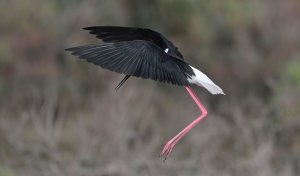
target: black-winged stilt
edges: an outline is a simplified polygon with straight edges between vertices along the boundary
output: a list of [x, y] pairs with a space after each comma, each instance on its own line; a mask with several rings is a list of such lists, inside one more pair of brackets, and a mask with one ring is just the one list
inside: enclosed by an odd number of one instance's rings
[[97, 26], [95, 27], [88, 27], [84, 29], [89, 31], [103, 41], [102, 43], [81, 46], [65, 49], [68, 51], [82, 59], [100, 66], [103, 68], [126, 75], [121, 82], [117, 85], [116, 89], [120, 88], [125, 81], [131, 76], [146, 78], [162, 82], [170, 83], [175, 85], [184, 86], [200, 110], [201, 111], [201, 115], [170, 140], [168, 141], [160, 154], [160, 156], [166, 155], [164, 161], [167, 159], [176, 143], [198, 123], [202, 119], [207, 115], [207, 111], [198, 98], [190, 86], [193, 84], [203, 87], [213, 94], [224, 94], [221, 88], [211, 81], [204, 73], [188, 64], [184, 59], [182, 55], [175, 46], [171, 42], [158, 32], [144, 28], [121, 27], [113, 26]]

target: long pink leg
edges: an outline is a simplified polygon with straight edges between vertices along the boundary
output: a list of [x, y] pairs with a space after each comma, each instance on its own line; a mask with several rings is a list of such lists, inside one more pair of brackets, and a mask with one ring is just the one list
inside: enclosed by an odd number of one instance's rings
[[186, 87], [186, 89], [196, 104], [200, 110], [201, 111], [201, 115], [197, 118], [174, 137], [166, 143], [166, 144], [160, 155], [160, 157], [164, 155], [165, 155], [165, 157], [164, 162], [170, 154], [173, 148], [178, 141], [186, 134], [198, 123], [207, 115], [207, 111], [191, 87]]

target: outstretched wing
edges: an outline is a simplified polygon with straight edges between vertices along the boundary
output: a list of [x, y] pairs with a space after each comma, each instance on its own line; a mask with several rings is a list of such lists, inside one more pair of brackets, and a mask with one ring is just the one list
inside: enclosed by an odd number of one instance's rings
[[96, 26], [94, 27], [87, 27], [83, 29], [88, 30], [89, 30], [90, 34], [94, 34], [97, 38], [102, 39], [103, 42], [117, 42], [124, 41], [141, 40], [150, 41], [154, 43], [163, 49], [167, 47], [160, 33], [157, 32], [149, 29], [141, 28], [126, 27], [112, 26]]
[[67, 51], [71, 51], [73, 55], [77, 55], [79, 57], [102, 67], [109, 70], [128, 75], [133, 76], [144, 78], [148, 78], [162, 82], [173, 83], [171, 84], [184, 86], [189, 85], [187, 78], [195, 74], [194, 73], [187, 63], [179, 59], [174, 58], [171, 56], [165, 53], [158, 47], [150, 41], [138, 40], [133, 40], [131, 41], [120, 41], [113, 43], [102, 43], [77, 47], [66, 49]]
[[158, 32], [145, 28], [130, 27], [110, 26], [96, 26], [92, 27], [87, 27], [83, 29], [87, 30], [91, 32], [88, 33], [96, 35], [97, 38], [102, 39], [103, 42], [116, 42], [125, 41], [140, 40], [149, 41], [156, 45], [157, 46], [163, 51], [167, 50], [168, 48], [168, 52], [167, 54], [177, 58], [180, 59], [184, 60], [183, 56], [182, 55], [174, 44]]

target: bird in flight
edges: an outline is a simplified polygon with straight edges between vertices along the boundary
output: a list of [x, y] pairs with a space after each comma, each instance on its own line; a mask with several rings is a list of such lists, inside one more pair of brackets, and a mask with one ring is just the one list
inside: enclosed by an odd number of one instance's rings
[[116, 87], [116, 90], [120, 88], [131, 76], [158, 81], [180, 86], [184, 86], [187, 91], [194, 101], [201, 112], [201, 115], [192, 122], [174, 137], [165, 144], [165, 146], [159, 156], [165, 156], [164, 161], [167, 159], [176, 143], [196, 125], [202, 119], [207, 115], [207, 111], [191, 87], [192, 84], [202, 87], [209, 91], [212, 94], [225, 94], [219, 86], [218, 86], [202, 72], [186, 62], [176, 46], [161, 34], [153, 30], [144, 28], [109, 26], [96, 26], [83, 28], [103, 41], [101, 43], [86, 45], [65, 49], [80, 58], [106, 69], [119, 73], [124, 74], [125, 76]]

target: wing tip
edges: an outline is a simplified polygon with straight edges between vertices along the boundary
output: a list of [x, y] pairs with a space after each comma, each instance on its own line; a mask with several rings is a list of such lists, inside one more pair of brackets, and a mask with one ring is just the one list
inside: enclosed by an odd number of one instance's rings
[[87, 27], [81, 28], [84, 30], [89, 31], [90, 34], [97, 34], [96, 29], [98, 27], [93, 26], [89, 26], [91, 27]]
[[92, 30], [96, 27], [94, 26], [87, 26], [89, 27], [84, 27], [81, 29], [86, 30]]
[[119, 28], [119, 26], [87, 26], [89, 27], [84, 27], [81, 29], [90, 31], [101, 30], [105, 30], [113, 28]]
[[65, 48], [64, 51], [72, 52], [70, 53], [73, 55], [75, 55], [73, 54], [80, 50], [81, 46], [77, 46], [79, 47], [75, 47]]
[[72, 48], [65, 48], [64, 51], [70, 51], [70, 52], [74, 51], [74, 47], [70, 47]]

